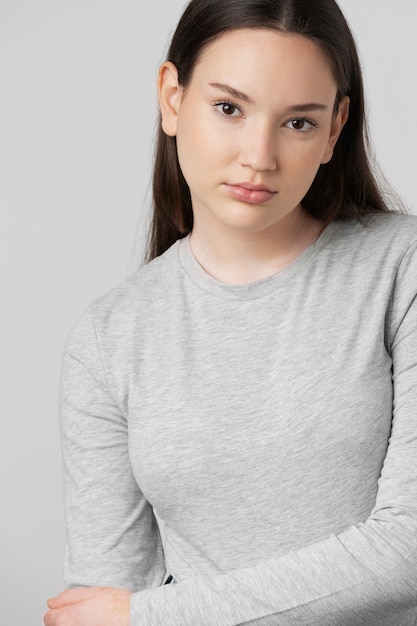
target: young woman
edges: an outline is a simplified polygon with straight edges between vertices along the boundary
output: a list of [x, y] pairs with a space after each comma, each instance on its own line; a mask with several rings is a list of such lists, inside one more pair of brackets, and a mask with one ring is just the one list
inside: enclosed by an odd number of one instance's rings
[[65, 577], [69, 589], [48, 602], [45, 626], [230, 626], [238, 624], [348, 626], [417, 625], [417, 218], [388, 211], [367, 158], [362, 79], [354, 41], [334, 0], [192, 0], [180, 21], [158, 81], [161, 121], [154, 175], [154, 218], [148, 263], [121, 286], [92, 304], [69, 337], [63, 368], [62, 421], [68, 537]]

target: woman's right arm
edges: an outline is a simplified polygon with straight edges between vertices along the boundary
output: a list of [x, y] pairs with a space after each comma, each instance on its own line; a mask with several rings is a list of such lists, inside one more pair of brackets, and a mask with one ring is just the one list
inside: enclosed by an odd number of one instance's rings
[[101, 356], [96, 333], [91, 315], [85, 314], [69, 337], [63, 361], [61, 392], [61, 422], [67, 543], [65, 557], [65, 582], [67, 586], [104, 586], [119, 587], [135, 591], [160, 585], [165, 571], [160, 535], [152, 508], [139, 489], [131, 468], [128, 449], [128, 424], [122, 408], [114, 396]]

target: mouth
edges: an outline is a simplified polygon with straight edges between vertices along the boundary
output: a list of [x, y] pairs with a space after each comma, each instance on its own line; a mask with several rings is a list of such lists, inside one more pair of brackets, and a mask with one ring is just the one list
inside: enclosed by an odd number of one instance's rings
[[228, 192], [234, 199], [251, 204], [263, 204], [269, 201], [277, 192], [272, 190], [263, 184], [257, 185], [252, 183], [242, 182], [241, 183], [229, 184], [224, 184]]

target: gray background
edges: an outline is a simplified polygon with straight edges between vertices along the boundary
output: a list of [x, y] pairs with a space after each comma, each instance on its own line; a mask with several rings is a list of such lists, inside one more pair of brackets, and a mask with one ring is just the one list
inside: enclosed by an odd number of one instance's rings
[[[124, 279], [141, 257], [147, 214], [150, 168], [156, 103], [155, 80], [158, 64], [163, 60], [167, 40], [185, 3], [181, 0], [157, 0], [144, 6], [137, 0], [0, 0], [0, 123], [1, 291], [1, 412], [0, 465], [1, 494], [0, 539], [0, 624], [6, 626], [40, 626], [45, 598], [63, 588], [61, 578], [64, 537], [57, 403], [61, 351], [68, 331], [88, 303]], [[394, 5], [386, 0], [342, 0], [341, 4], [358, 39], [366, 77], [372, 136], [381, 166], [412, 212], [416, 212], [417, 184], [415, 150], [417, 135], [415, 107], [417, 46], [415, 35], [417, 8], [416, 0], [400, 0]]]

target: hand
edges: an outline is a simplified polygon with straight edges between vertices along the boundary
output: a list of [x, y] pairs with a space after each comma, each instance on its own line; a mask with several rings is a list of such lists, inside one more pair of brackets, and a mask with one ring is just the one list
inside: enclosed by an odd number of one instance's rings
[[44, 626], [130, 626], [130, 602], [131, 592], [124, 589], [109, 587], [84, 587], [70, 589], [47, 601], [49, 609], [44, 616]]

